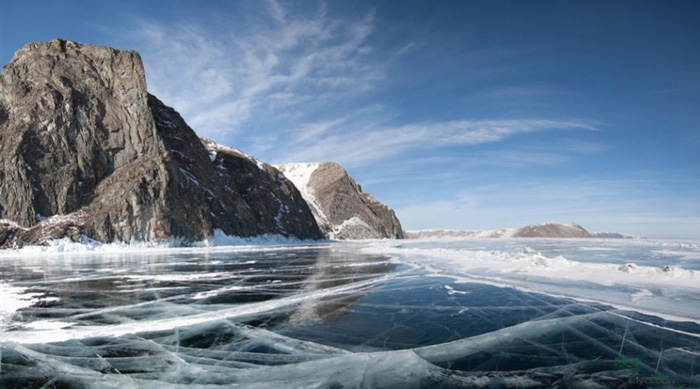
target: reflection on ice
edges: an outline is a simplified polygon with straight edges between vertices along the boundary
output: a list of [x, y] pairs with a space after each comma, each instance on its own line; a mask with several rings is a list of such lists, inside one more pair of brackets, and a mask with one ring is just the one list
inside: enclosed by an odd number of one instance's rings
[[[498, 251], [492, 258], [536, 258], [545, 262], [560, 255], [575, 263], [614, 263], [608, 256], [620, 256], [619, 262], [631, 262], [625, 247], [567, 249], [566, 244], [544, 242], [546, 248], [507, 241], [500, 247], [473, 247], [455, 241], [436, 248], [436, 243], [344, 243], [271, 250], [178, 252], [17, 260], [0, 259], [4, 327], [0, 333], [0, 387], [87, 387], [110, 388], [169, 387], [537, 387], [697, 387], [700, 383], [700, 325], [690, 321], [670, 321], [632, 309], [619, 309], [595, 301], [604, 294], [627, 293], [629, 305], [642, 304], [651, 311], [658, 296], [678, 300], [677, 307], [699, 299], [693, 288], [611, 284], [597, 296], [589, 283], [572, 280], [565, 284], [553, 278], [506, 274], [485, 263], [478, 267], [455, 266], [476, 252]], [[659, 246], [634, 247], [636, 263], [649, 267]], [[695, 250], [691, 247], [663, 246], [663, 250]], [[575, 300], [557, 296], [576, 291]]]
[[[66, 281], [56, 277], [54, 272], [47, 272], [44, 282], [31, 281], [35, 289], [53, 295], [55, 304], [23, 310], [23, 319], [12, 324], [16, 330], [4, 333], [4, 339], [15, 342], [54, 342], [97, 336], [121, 336], [148, 330], [164, 330], [224, 319], [249, 319], [275, 312], [291, 313], [308, 310], [308, 306], [313, 305], [316, 316], [335, 314], [347, 304], [358, 299], [362, 291], [385, 280], [382, 275], [396, 266], [385, 261], [379, 262], [372, 256], [366, 257], [367, 266], [358, 266], [357, 259], [347, 266], [343, 255], [331, 250], [317, 250], [291, 251], [282, 259], [273, 253], [240, 254], [212, 266], [198, 266], [196, 257], [191, 258], [192, 263], [176, 262], [168, 269], [166, 259], [161, 264], [150, 258], [149, 266], [153, 271], [143, 275], [139, 269], [133, 274], [97, 275], [88, 268], [79, 268], [80, 277], [69, 276]], [[258, 260], [249, 260], [248, 255], [263, 257]], [[324, 310], [330, 303], [334, 308]], [[45, 329], [39, 332], [28, 329]]]

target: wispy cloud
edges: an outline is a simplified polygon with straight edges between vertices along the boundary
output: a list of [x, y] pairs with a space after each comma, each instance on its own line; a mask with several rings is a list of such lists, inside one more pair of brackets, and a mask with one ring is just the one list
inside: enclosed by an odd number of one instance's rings
[[[575, 120], [521, 119], [523, 120], [485, 120], [477, 121], [463, 120], [421, 124], [411, 124], [399, 126], [376, 126], [369, 124], [355, 129], [343, 123], [336, 123], [340, 126], [334, 130], [329, 127], [327, 122], [310, 125], [295, 132], [303, 138], [313, 139], [313, 141], [299, 145], [281, 157], [288, 160], [338, 160], [351, 166], [362, 165], [370, 162], [395, 156], [414, 150], [425, 150], [451, 146], [476, 145], [500, 141], [516, 135], [547, 131], [578, 130], [596, 130], [597, 124], [589, 121]], [[527, 158], [524, 153], [519, 156], [511, 155], [511, 163]], [[315, 133], [320, 124], [324, 130], [322, 134]], [[308, 135], [313, 131], [313, 136]]]
[[269, 1], [254, 14], [248, 16], [256, 22], [232, 23], [222, 30], [216, 30], [193, 21], [182, 24], [160, 24], [150, 20], [139, 20], [129, 27], [130, 32], [128, 38], [142, 53], [147, 69], [149, 87], [152, 92], [181, 112], [191, 126], [202, 136], [220, 138], [257, 126], [252, 121], [270, 123], [271, 116], [280, 119], [302, 116], [309, 111], [322, 109], [338, 99], [372, 89], [377, 81], [383, 79], [382, 69], [374, 66], [367, 60], [372, 49], [366, 41], [373, 31], [373, 11], [356, 20], [343, 20], [330, 18], [321, 4], [315, 14], [292, 15], [275, 1]]
[[499, 99], [504, 98], [516, 98], [546, 96], [568, 94], [573, 93], [569, 90], [550, 86], [534, 85], [536, 86], [511, 86], [490, 88], [481, 93], [486, 98], [495, 98]]
[[[401, 118], [399, 112], [387, 112], [378, 100], [370, 98], [389, 77], [395, 58], [415, 49], [417, 44], [412, 41], [405, 42], [396, 50], [376, 54], [371, 37], [375, 30], [375, 14], [370, 10], [353, 18], [330, 17], [322, 3], [312, 12], [301, 12], [283, 7], [279, 2], [269, 0], [242, 19], [214, 29], [194, 19], [184, 23], [159, 24], [149, 20], [139, 20], [131, 26], [129, 38], [143, 54], [150, 90], [166, 103], [175, 107], [199, 135], [238, 147], [274, 162], [332, 160], [354, 167], [405, 155], [417, 151], [492, 143], [521, 135], [548, 131], [595, 130], [600, 124], [588, 120], [536, 118], [485, 120], [454, 120], [415, 123]], [[510, 166], [561, 162], [561, 156], [554, 153], [511, 153], [507, 155], [485, 155], [477, 162], [486, 163], [498, 157], [500, 166]]]
[[402, 55], [411, 51], [415, 50], [416, 46], [416, 43], [412, 41], [410, 42], [399, 49], [395, 55], [398, 57]]
[[616, 177], [600, 178], [573, 177], [565, 179], [542, 179], [536, 180], [502, 179], [492, 183], [483, 183], [483, 177], [470, 185], [468, 190], [463, 190], [445, 198], [431, 201], [408, 199], [397, 207], [397, 214], [406, 228], [452, 228], [493, 229], [507, 227], [519, 227], [538, 222], [578, 223], [593, 231], [609, 231], [624, 232], [655, 237], [692, 237], [698, 220], [696, 203], [673, 201], [677, 196], [670, 192], [668, 196], [658, 196], [665, 191], [662, 186], [670, 184], [673, 178], [661, 184], [654, 179]]

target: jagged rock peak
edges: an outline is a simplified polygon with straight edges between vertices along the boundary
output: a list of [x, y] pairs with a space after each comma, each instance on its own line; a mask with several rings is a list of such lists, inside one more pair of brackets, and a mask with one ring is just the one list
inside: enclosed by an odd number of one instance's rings
[[[13, 58], [5, 67], [19, 70], [27, 70], [38, 65], [59, 71], [53, 76], [60, 77], [60, 70], [65, 69], [67, 64], [78, 65], [87, 76], [99, 75], [100, 81], [104, 82], [105, 86], [118, 87], [132, 87], [143, 93], [147, 92], [147, 87], [144, 67], [140, 56], [136, 51], [126, 50], [119, 50], [109, 47], [83, 44], [68, 40], [54, 39], [50, 41], [29, 43], [17, 50]], [[9, 77], [18, 75], [18, 71], [10, 72], [3, 71], [3, 75]], [[88, 83], [95, 80], [89, 78], [81, 81]], [[61, 66], [57, 68], [56, 65], [60, 62]]]

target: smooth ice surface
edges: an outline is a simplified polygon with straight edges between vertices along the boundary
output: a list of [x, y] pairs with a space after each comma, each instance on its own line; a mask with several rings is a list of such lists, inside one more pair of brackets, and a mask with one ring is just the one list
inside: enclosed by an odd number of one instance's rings
[[0, 387], [87, 387], [110, 388], [173, 387], [536, 387], [698, 387], [700, 383], [700, 287], [697, 282], [700, 248], [695, 242], [593, 240], [465, 239], [274, 244], [176, 249], [119, 247], [60, 254], [0, 256]]

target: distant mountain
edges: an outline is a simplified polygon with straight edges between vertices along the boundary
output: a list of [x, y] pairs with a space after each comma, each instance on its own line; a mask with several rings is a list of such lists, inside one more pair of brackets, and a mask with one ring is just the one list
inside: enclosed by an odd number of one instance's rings
[[399, 239], [404, 237], [400, 222], [394, 212], [371, 195], [363, 192], [360, 186], [348, 174], [346, 170], [336, 163], [326, 162], [324, 163], [286, 164], [275, 166], [281, 171], [296, 185], [309, 205], [321, 229], [332, 238], [341, 239], [366, 239], [395, 238]]
[[579, 225], [574, 224], [539, 223], [519, 228], [509, 228], [494, 230], [422, 230], [406, 231], [406, 237], [410, 239], [439, 238], [637, 238], [630, 235], [606, 232], [602, 233], [591, 233]]
[[522, 238], [591, 238], [592, 236], [589, 232], [579, 225], [575, 224], [542, 223], [527, 226], [519, 229], [513, 234], [513, 237]]
[[[138, 53], [56, 39], [49, 42], [31, 43], [19, 49], [0, 75], [0, 248], [45, 244], [48, 240], [66, 237], [78, 242], [87, 237], [101, 242], [160, 241], [177, 238], [184, 243], [203, 240], [219, 230], [228, 235], [244, 237], [273, 234], [304, 239], [317, 239], [326, 236], [319, 227], [317, 209], [313, 212], [295, 185], [276, 168], [237, 151], [199, 138], [176, 111], [148, 93], [143, 65]], [[366, 194], [336, 165], [323, 165], [311, 181], [323, 213], [322, 227], [340, 237], [401, 237], [401, 228], [393, 213]]]

